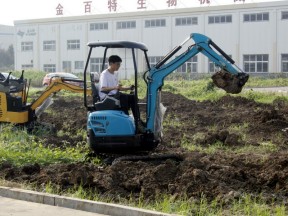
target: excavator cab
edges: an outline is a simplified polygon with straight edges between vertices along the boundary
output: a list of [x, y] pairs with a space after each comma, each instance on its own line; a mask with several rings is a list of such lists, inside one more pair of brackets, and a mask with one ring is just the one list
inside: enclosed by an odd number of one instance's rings
[[[161, 139], [161, 135], [163, 115], [163, 107], [161, 103], [161, 91], [165, 78], [191, 58], [199, 53], [203, 54], [221, 68], [221, 71], [213, 75], [212, 79], [215, 85], [229, 93], [236, 94], [241, 92], [242, 88], [249, 78], [248, 74], [244, 73], [226, 53], [222, 50], [209, 38], [201, 34], [192, 33], [189, 37], [171, 51], [161, 60], [155, 66], [150, 67], [147, 54], [148, 50], [146, 45], [137, 42], [125, 41], [102, 41], [88, 43], [89, 51], [84, 72], [84, 104], [88, 111], [87, 128], [87, 139], [91, 149], [99, 153], [105, 153], [109, 152], [118, 153], [125, 152], [123, 153], [142, 151], [149, 151], [156, 148]], [[142, 76], [146, 84], [146, 99], [145, 120], [141, 119], [135, 119], [121, 111], [121, 107], [116, 106], [116, 101], [106, 100], [108, 101], [100, 101], [89, 103], [85, 92], [88, 85], [87, 77], [89, 77], [88, 67], [91, 61], [90, 70], [96, 59], [100, 59], [99, 54], [101, 49], [105, 51], [102, 60], [102, 66], [101, 71], [105, 70], [105, 65], [108, 51], [116, 49], [126, 50], [121, 54], [131, 53], [131, 65], [133, 65], [134, 80], [135, 90], [133, 94], [137, 102], [135, 106], [138, 106], [138, 65], [145, 65], [146, 71]], [[185, 51], [178, 56], [174, 55], [183, 48], [185, 44]], [[140, 131], [137, 122], [140, 120], [144, 124]], [[143, 52], [143, 57], [139, 57], [139, 51]], [[195, 41], [190, 45], [186, 46], [189, 41]], [[96, 55], [93, 53], [96, 49]]]
[[10, 72], [6, 78], [5, 79], [1, 79], [0, 84], [0, 122], [21, 123], [25, 123], [28, 119], [27, 115], [23, 115], [23, 113], [27, 114], [27, 112], [23, 108], [25, 105], [27, 101], [27, 94], [26, 89], [27, 85], [27, 81], [24, 77], [24, 71], [22, 71], [20, 78], [12, 77]]
[[[119, 100], [113, 97], [106, 96], [105, 99], [101, 101], [99, 95], [99, 87], [91, 80], [87, 80], [94, 77], [91, 75], [96, 71], [88, 72], [88, 66], [91, 60], [102, 59], [102, 65], [98, 67], [98, 71], [102, 71], [107, 68], [107, 61], [108, 55], [116, 53], [124, 59], [123, 64], [125, 65], [120, 68], [120, 79], [127, 79], [128, 75], [134, 78], [133, 84], [135, 87], [134, 91], [130, 93], [135, 97], [136, 105], [138, 107], [138, 84], [139, 64], [143, 65], [150, 70], [150, 67], [147, 54], [148, 49], [143, 43], [128, 41], [107, 41], [99, 42], [88, 42], [89, 52], [84, 72], [84, 104], [89, 112], [87, 124], [88, 136], [88, 142], [91, 143], [90, 147], [96, 151], [105, 152], [125, 152], [139, 150], [149, 150], [155, 148], [158, 143], [153, 139], [151, 135], [137, 133], [138, 129], [137, 123], [140, 119], [134, 119], [134, 117], [125, 113], [121, 108]], [[85, 90], [91, 82], [92, 95], [95, 99], [89, 102], [88, 97], [86, 97]], [[104, 56], [96, 58], [91, 56], [101, 56], [103, 52], [104, 48]]]

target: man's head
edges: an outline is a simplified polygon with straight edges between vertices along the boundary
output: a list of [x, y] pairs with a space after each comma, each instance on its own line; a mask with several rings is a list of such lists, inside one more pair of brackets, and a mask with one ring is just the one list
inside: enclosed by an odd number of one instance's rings
[[110, 70], [114, 71], [118, 71], [118, 70], [121, 65], [122, 59], [117, 55], [111, 55], [108, 59], [109, 66]]
[[112, 55], [108, 58], [109, 66], [110, 64], [121, 63], [122, 61], [122, 59], [117, 55]]

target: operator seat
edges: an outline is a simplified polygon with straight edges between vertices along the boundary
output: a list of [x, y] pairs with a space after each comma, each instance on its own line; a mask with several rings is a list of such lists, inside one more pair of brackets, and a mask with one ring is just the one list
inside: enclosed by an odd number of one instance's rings
[[93, 101], [94, 107], [96, 111], [99, 110], [121, 110], [120, 102], [121, 101], [113, 97], [108, 95], [102, 100], [100, 99], [99, 92], [99, 86], [94, 84], [92, 84], [92, 91]]
[[96, 84], [92, 83], [91, 86], [92, 91], [93, 103], [94, 104], [100, 101], [99, 91], [99, 87], [98, 84]]

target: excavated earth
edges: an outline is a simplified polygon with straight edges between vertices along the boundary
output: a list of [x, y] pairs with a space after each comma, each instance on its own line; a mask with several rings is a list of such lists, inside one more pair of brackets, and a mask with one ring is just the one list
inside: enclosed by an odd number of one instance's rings
[[[279, 99], [268, 105], [260, 103], [238, 96], [227, 95], [215, 102], [208, 101], [198, 102], [173, 93], [162, 92], [162, 101], [166, 109], [163, 134], [163, 141], [153, 153], [175, 153], [180, 154], [183, 160], [166, 159], [153, 161], [122, 161], [112, 164], [95, 165], [87, 159], [82, 162], [67, 164], [55, 164], [46, 166], [35, 164], [29, 164], [17, 169], [9, 164], [0, 164], [0, 176], [7, 180], [12, 181], [32, 184], [41, 187], [47, 183], [51, 183], [58, 188], [65, 190], [81, 184], [84, 187], [115, 200], [142, 196], [144, 200], [152, 200], [161, 194], [169, 194], [176, 198], [183, 195], [194, 200], [198, 200], [204, 196], [209, 200], [216, 199], [229, 203], [248, 193], [256, 196], [260, 194], [268, 202], [275, 202], [284, 203], [287, 207], [288, 193], [288, 130], [288, 105], [283, 101]], [[86, 120], [86, 110], [83, 105], [83, 97], [64, 98], [57, 95], [48, 112], [42, 113], [40, 121], [53, 124], [56, 130], [45, 136], [45, 145], [52, 147], [63, 147], [64, 152], [67, 145], [77, 147], [77, 143], [85, 143], [85, 138], [77, 132], [81, 129], [85, 130]], [[198, 149], [208, 148], [213, 149], [206, 153]], [[188, 148], [194, 146], [194, 149], [187, 150], [180, 144], [184, 144]], [[56, 131], [62, 131], [61, 135], [57, 136]]]

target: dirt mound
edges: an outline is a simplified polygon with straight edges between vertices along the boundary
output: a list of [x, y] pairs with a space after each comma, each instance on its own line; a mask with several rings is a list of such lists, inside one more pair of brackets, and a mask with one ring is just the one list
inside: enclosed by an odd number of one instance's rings
[[[167, 92], [163, 92], [162, 97], [163, 104], [166, 108], [163, 143], [154, 151], [158, 153], [177, 153], [183, 156], [183, 161], [176, 161], [170, 159], [150, 162], [140, 161], [121, 161], [112, 165], [107, 165], [102, 167], [96, 166], [88, 162], [69, 164], [57, 164], [46, 166], [40, 166], [36, 164], [26, 165], [20, 168], [16, 168], [7, 163], [0, 165], [0, 176], [12, 181], [33, 183], [40, 187], [44, 184], [50, 182], [63, 189], [69, 188], [80, 184], [106, 196], [125, 198], [143, 196], [146, 200], [153, 199], [160, 194], [168, 193], [176, 197], [182, 194], [198, 199], [204, 195], [209, 199], [220, 199], [228, 203], [235, 198], [239, 198], [243, 193], [260, 194], [269, 201], [287, 202], [288, 194], [288, 159], [287, 155], [288, 135], [284, 128], [288, 128], [288, 122], [287, 118], [288, 108], [286, 104], [278, 101], [270, 105], [258, 103], [252, 100], [234, 96], [225, 96], [218, 101], [206, 101], [200, 102], [189, 100], [185, 97]], [[43, 113], [41, 120], [48, 123], [54, 124], [59, 133], [45, 137], [45, 144], [51, 146], [60, 146], [69, 145], [76, 146], [77, 142], [86, 140], [77, 131], [86, 129], [86, 113], [81, 96], [69, 99], [58, 97], [50, 109], [54, 111]], [[232, 153], [232, 151], [218, 151], [210, 154], [197, 151], [189, 151], [179, 147], [183, 143], [187, 146], [194, 144], [196, 146], [215, 146], [220, 145], [228, 148], [236, 149], [240, 147], [263, 146], [279, 148], [278, 152], [264, 155], [260, 152], [242, 153]], [[73, 137], [65, 135], [73, 133]]]

